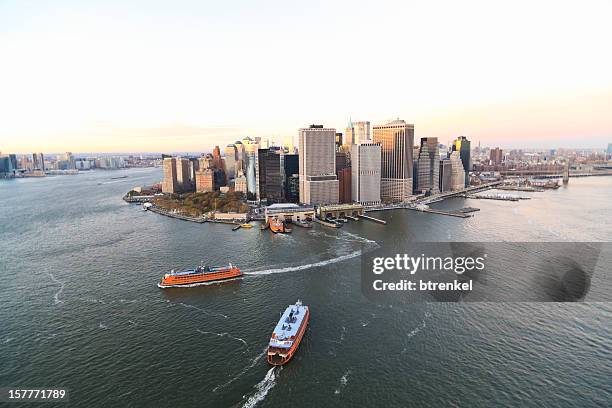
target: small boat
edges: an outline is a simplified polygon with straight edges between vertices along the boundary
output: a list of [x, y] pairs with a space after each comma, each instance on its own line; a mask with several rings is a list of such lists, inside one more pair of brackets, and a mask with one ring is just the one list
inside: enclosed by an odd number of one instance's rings
[[305, 333], [310, 317], [309, 307], [304, 305], [299, 299], [296, 303], [287, 307], [273, 331], [269, 343], [267, 354], [267, 360], [270, 365], [282, 365], [287, 363], [294, 355]]
[[239, 224], [237, 225], [235, 225], [232, 229], [232, 231], [235, 231], [241, 228], [243, 226]]
[[295, 221], [294, 223], [299, 226], [305, 228], [312, 228], [312, 224], [311, 222], [299, 220], [300, 221]]
[[228, 280], [239, 278], [243, 275], [240, 269], [230, 263], [228, 266], [199, 266], [193, 269], [178, 271], [172, 270], [169, 272], [165, 273], [158, 285], [161, 288], [165, 288], [187, 286], [209, 283]]
[[242, 228], [252, 228], [253, 226], [249, 223], [244, 223], [240, 225]]
[[128, 176], [126, 175], [123, 176], [111, 177], [111, 180], [115, 180], [128, 178]]
[[348, 219], [344, 218], [338, 218], [337, 221], [343, 223], [347, 223], [348, 221]]

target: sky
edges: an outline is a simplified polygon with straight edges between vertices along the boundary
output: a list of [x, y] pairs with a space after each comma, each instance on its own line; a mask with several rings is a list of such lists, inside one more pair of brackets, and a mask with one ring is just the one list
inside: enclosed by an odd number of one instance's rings
[[348, 120], [369, 120], [374, 126], [399, 117], [415, 125], [415, 137], [438, 137], [442, 144], [462, 134], [484, 146], [521, 147], [605, 147], [612, 139], [612, 23], [612, 0], [493, 2], [489, 0], [309, 1], [274, 0], [174, 1], [54, 1], [0, 0], [0, 152], [150, 152], [210, 151], [215, 144], [222, 145], [247, 136], [259, 136], [277, 141], [297, 137], [298, 129], [314, 123], [344, 131]]

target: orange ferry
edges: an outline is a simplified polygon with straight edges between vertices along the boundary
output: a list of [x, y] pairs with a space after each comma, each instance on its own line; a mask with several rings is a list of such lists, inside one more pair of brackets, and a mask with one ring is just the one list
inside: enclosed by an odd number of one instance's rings
[[179, 271], [172, 270], [164, 275], [157, 287], [164, 288], [177, 287], [194, 285], [234, 279], [238, 278], [242, 276], [241, 270], [230, 263], [228, 266], [217, 267], [199, 266], [194, 269]]
[[273, 218], [269, 220], [269, 224], [270, 228], [273, 233], [290, 233], [292, 230], [285, 225], [284, 221], [277, 218]]
[[303, 337], [309, 322], [309, 306], [304, 306], [299, 299], [295, 304], [288, 306], [274, 329], [270, 339], [267, 354], [267, 362], [273, 365], [282, 365], [288, 362], [294, 355]]

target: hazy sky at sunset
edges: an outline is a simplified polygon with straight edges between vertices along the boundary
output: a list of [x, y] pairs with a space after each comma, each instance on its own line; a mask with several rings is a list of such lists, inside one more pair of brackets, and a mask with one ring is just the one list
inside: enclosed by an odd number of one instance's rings
[[434, 1], [293, 1], [285, 0], [231, 1], [14, 1], [0, 0], [0, 152], [47, 152], [208, 151], [213, 146], [251, 135], [280, 141], [297, 135], [297, 129], [316, 122], [343, 130], [349, 118], [377, 123], [399, 117], [415, 124], [416, 137], [436, 136], [444, 143], [460, 134], [486, 145], [545, 147], [603, 147], [612, 141], [612, 1]]

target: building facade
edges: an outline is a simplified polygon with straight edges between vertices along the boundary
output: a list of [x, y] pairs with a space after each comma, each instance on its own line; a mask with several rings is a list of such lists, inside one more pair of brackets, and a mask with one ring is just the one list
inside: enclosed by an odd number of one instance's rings
[[258, 170], [259, 196], [259, 200], [265, 200], [269, 203], [279, 203], [284, 202], [285, 194], [285, 187], [284, 156], [279, 149], [269, 148], [267, 149], [258, 149], [258, 156], [259, 172]]
[[308, 128], [299, 129], [299, 190], [300, 202], [307, 204], [331, 204], [338, 203], [339, 188], [335, 165], [335, 128], [325, 128], [320, 125], [313, 125]]
[[373, 127], [373, 142], [381, 146], [381, 201], [400, 202], [412, 199], [413, 179], [413, 159], [414, 125], [408, 124], [404, 121], [399, 119], [383, 125]]
[[379, 205], [381, 201], [381, 146], [378, 144], [351, 145], [351, 187], [352, 201], [368, 206], [375, 205]]
[[228, 144], [225, 149], [225, 171], [228, 181], [236, 177], [236, 166], [238, 158], [237, 155], [237, 147], [233, 144]]
[[449, 159], [445, 157], [440, 160], [439, 165], [439, 188], [440, 192], [448, 192], [452, 190], [452, 168], [451, 163]]
[[469, 172], [471, 169], [471, 144], [469, 140], [465, 136], [461, 136], [456, 139], [453, 145], [453, 151], [458, 151], [462, 162], [465, 174], [464, 186], [468, 187], [469, 183]]
[[428, 192], [432, 194], [435, 194], [439, 193], [439, 174], [440, 160], [438, 144], [438, 139], [430, 137], [431, 138], [421, 138], [421, 142], [417, 162], [417, 192]]
[[210, 168], [206, 169], [200, 170], [196, 172], [196, 192], [203, 193], [216, 191], [217, 188], [215, 180], [215, 170]]
[[163, 168], [162, 193], [172, 194], [180, 192], [179, 191], [177, 176], [177, 166], [176, 159], [172, 157], [168, 158], [169, 157], [163, 159]]
[[458, 151], [454, 151], [450, 154], [449, 158], [451, 165], [451, 190], [456, 191], [461, 190], [465, 188], [465, 171]]

